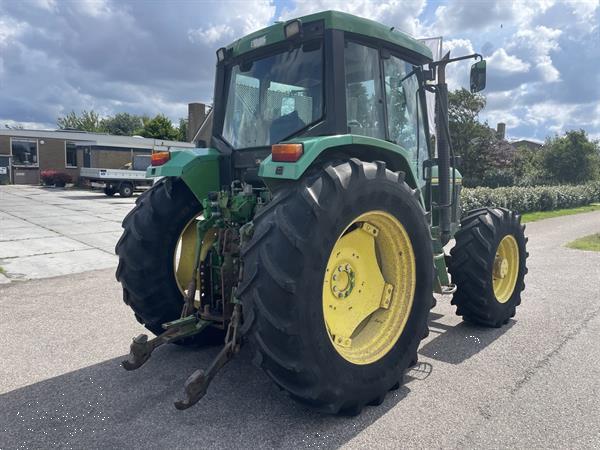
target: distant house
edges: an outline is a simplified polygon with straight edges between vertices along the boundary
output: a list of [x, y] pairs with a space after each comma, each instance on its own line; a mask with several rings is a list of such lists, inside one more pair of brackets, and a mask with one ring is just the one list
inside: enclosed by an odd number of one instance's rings
[[543, 147], [543, 143], [525, 139], [522, 139], [510, 142], [511, 145], [517, 149], [521, 147], [525, 147], [531, 150], [535, 150], [539, 149]]
[[119, 136], [97, 133], [61, 130], [54, 131], [34, 130], [2, 129], [0, 133], [0, 166], [6, 167], [5, 171], [9, 172], [9, 178], [13, 184], [40, 184], [40, 170], [54, 169], [69, 173], [77, 183], [80, 167], [120, 168], [133, 160], [133, 156], [139, 154], [149, 154], [154, 151], [165, 150], [176, 147], [185, 148], [195, 148], [193, 143], [139, 137]]

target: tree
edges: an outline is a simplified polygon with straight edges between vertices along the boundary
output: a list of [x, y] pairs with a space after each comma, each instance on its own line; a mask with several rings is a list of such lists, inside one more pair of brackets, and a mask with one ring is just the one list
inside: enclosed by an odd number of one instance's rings
[[477, 121], [478, 114], [482, 111], [486, 104], [486, 100], [484, 96], [478, 93], [473, 93], [463, 88], [448, 93], [448, 113], [450, 122], [459, 123], [469, 123]]
[[126, 113], [117, 113], [116, 115], [107, 117], [101, 120], [101, 126], [104, 132], [114, 135], [132, 136], [139, 133], [144, 125], [142, 116]]
[[188, 141], [187, 133], [188, 131], [188, 123], [187, 119], [180, 118], [179, 122], [179, 126], [177, 130], [177, 140], [180, 141], [184, 142]]
[[92, 132], [102, 132], [103, 130], [99, 114], [92, 110], [89, 111], [83, 110], [79, 116], [73, 110], [65, 116], [57, 118], [57, 124], [60, 129], [71, 129]]
[[493, 166], [497, 169], [502, 166], [502, 160], [507, 157], [499, 158], [495, 151], [503, 144], [497, 138], [495, 131], [486, 124], [478, 122], [478, 114], [485, 106], [485, 98], [479, 94], [473, 94], [463, 88], [449, 93], [448, 98], [448, 106], [449, 126], [452, 145], [456, 154], [462, 157], [460, 169], [466, 186], [474, 186], [482, 184], [487, 174]]
[[143, 124], [143, 127], [140, 133], [143, 137], [169, 140], [176, 140], [178, 136], [178, 129], [174, 127], [170, 119], [162, 114], [157, 114], [153, 119], [146, 118]]
[[600, 169], [600, 147], [598, 141], [590, 141], [585, 131], [581, 129], [577, 131], [567, 131], [564, 136], [560, 137], [557, 135], [546, 140], [541, 158], [541, 164], [545, 175], [550, 183], [582, 183], [588, 181], [597, 177]]

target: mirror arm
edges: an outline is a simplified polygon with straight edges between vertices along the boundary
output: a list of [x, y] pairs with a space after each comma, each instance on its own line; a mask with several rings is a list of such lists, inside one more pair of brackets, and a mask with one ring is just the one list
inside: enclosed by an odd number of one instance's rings
[[483, 58], [481, 54], [475, 53], [473, 54], [467, 55], [455, 58], [441, 59], [441, 60], [430, 63], [429, 62], [429, 67], [432, 68], [441, 65], [445, 65], [449, 63], [450, 63], [467, 59], [475, 59], [482, 60]]

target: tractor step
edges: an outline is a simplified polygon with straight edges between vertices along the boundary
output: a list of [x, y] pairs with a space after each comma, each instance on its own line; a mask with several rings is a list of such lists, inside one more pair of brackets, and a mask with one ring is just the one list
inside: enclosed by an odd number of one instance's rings
[[129, 371], [137, 369], [143, 365], [150, 357], [153, 351], [160, 346], [166, 343], [173, 342], [199, 333], [211, 323], [197, 318], [195, 315], [191, 315], [162, 325], [165, 331], [154, 338], [149, 340], [147, 334], [142, 334], [134, 338], [130, 348], [130, 352], [127, 359], [121, 362], [122, 367]]

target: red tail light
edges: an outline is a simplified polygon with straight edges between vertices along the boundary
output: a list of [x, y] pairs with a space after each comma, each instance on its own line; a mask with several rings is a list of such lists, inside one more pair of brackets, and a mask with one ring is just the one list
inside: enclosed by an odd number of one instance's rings
[[169, 161], [170, 157], [170, 153], [168, 151], [166, 152], [156, 152], [151, 155], [151, 165], [154, 166], [160, 166], [164, 164]]

